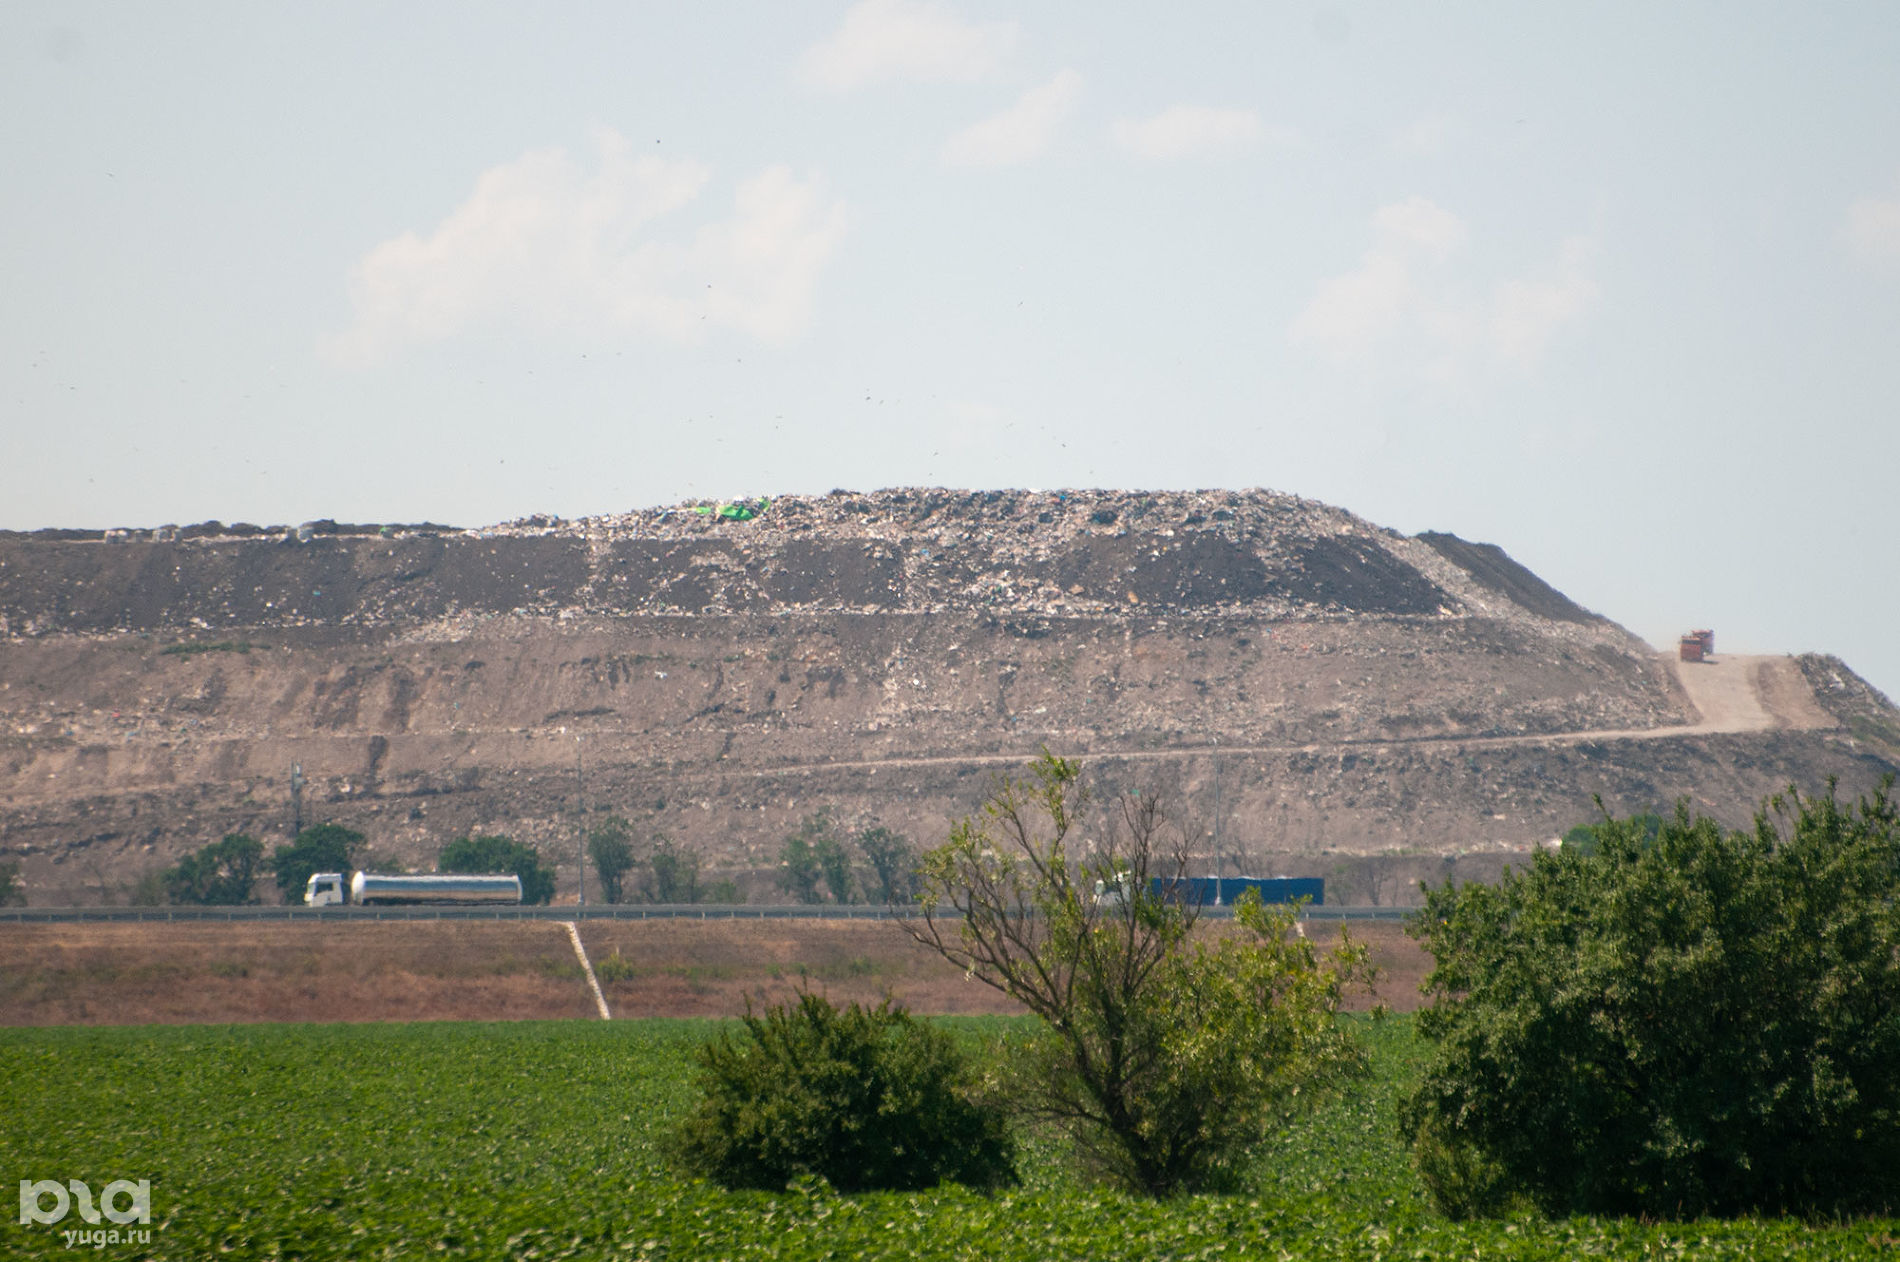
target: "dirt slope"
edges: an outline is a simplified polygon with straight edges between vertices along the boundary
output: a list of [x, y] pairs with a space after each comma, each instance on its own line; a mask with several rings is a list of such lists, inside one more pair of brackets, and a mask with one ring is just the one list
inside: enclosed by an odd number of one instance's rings
[[1710, 732], [1740, 732], [1787, 728], [1833, 727], [1838, 725], [1815, 704], [1798, 667], [1792, 659], [1750, 656], [1727, 656], [1696, 663], [1670, 662], [1699, 717], [1693, 729]]
[[1615, 624], [1577, 607], [1495, 548], [1436, 534], [1409, 539], [1322, 504], [1267, 492], [1167, 493], [899, 491], [776, 500], [750, 521], [679, 506], [572, 523], [542, 518], [481, 531], [312, 525], [303, 533], [209, 526], [125, 535], [0, 536], [0, 857], [21, 860], [35, 903], [120, 897], [137, 876], [231, 830], [281, 841], [291, 828], [290, 771], [302, 766], [305, 820], [332, 818], [367, 832], [379, 867], [427, 866], [445, 841], [473, 830], [505, 832], [544, 846], [572, 897], [581, 824], [609, 808], [700, 848], [710, 876], [770, 898], [778, 843], [805, 813], [826, 805], [851, 824], [877, 820], [927, 842], [980, 800], [989, 774], [1046, 747], [1088, 759], [1107, 787], [1157, 783], [1175, 792], [1206, 834], [1210, 867], [1331, 876], [1349, 896], [1380, 896], [1438, 870], [1491, 870], [1593, 813], [1593, 794], [1617, 810], [1650, 809], [1684, 795], [1738, 823], [1762, 794], [1838, 772], [1853, 793], [1895, 764], [1893, 707], [1841, 665], [1768, 658], [1679, 668]]

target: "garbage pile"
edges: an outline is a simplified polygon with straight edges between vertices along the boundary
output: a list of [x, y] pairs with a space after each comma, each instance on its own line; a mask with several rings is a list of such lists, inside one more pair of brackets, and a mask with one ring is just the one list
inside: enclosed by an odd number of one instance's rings
[[1582, 643], [1630, 640], [1620, 628], [1584, 613], [1568, 622], [1526, 607], [1494, 573], [1500, 565], [1533, 577], [1492, 548], [1485, 566], [1464, 566], [1442, 536], [1407, 537], [1317, 501], [1268, 490], [1144, 492], [1086, 489], [959, 491], [935, 487], [705, 500], [579, 519], [540, 514], [485, 528], [307, 522], [297, 527], [199, 526], [0, 538], [0, 552], [20, 560], [0, 567], [0, 634], [149, 629], [166, 626], [367, 625], [512, 615], [561, 617], [798, 612], [978, 613], [1019, 620], [1074, 618], [1459, 619], [1474, 615]]

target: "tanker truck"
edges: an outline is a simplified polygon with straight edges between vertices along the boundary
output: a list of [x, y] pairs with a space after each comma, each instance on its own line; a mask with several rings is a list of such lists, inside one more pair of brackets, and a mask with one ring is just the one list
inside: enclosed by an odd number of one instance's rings
[[317, 873], [308, 878], [304, 900], [307, 906], [420, 904], [429, 905], [520, 904], [523, 898], [520, 880], [516, 875], [469, 875], [461, 874], [383, 875], [358, 871], [347, 881], [342, 873]]

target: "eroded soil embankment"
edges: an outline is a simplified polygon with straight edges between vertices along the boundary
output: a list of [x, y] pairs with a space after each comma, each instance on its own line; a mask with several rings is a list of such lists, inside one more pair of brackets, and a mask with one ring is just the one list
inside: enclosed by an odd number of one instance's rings
[[[1219, 793], [1225, 833], [1282, 849], [1454, 849], [1547, 839], [1590, 814], [1592, 791], [1620, 804], [1618, 786], [1565, 784], [1558, 757], [1458, 756], [1441, 742], [1490, 734], [1570, 733], [1682, 721], [1653, 659], [1550, 642], [1537, 654], [1496, 624], [1064, 622], [1034, 636], [967, 620], [864, 618], [628, 622], [575, 629], [520, 619], [455, 642], [337, 633], [184, 654], [138, 639], [14, 643], [0, 656], [0, 860], [18, 860], [34, 905], [122, 901], [136, 880], [233, 831], [281, 845], [293, 824], [291, 769], [299, 771], [304, 813], [363, 831], [377, 866], [426, 869], [449, 840], [473, 831], [504, 833], [539, 846], [559, 865], [563, 893], [574, 890], [573, 811], [584, 802], [696, 847], [721, 874], [771, 873], [783, 838], [820, 804], [858, 825], [875, 820], [925, 843], [975, 806], [992, 771], [1018, 766], [1042, 746], [1089, 761], [1139, 784], [1174, 782], [1202, 816]], [[1509, 763], [1508, 785], [1484, 769]]]
[[[342, 924], [159, 922], [136, 924], [14, 924], [0, 928], [0, 1025], [111, 1025], [249, 1022], [556, 1019], [590, 1017], [594, 1008], [561, 922], [425, 921]], [[581, 935], [595, 966], [611, 975], [602, 985], [615, 1017], [726, 1017], [791, 996], [801, 984], [841, 1001], [877, 1002], [888, 994], [921, 1014], [1019, 1013], [1020, 1007], [920, 947], [889, 921], [729, 920], [581, 921]], [[1397, 1010], [1412, 1010], [1429, 958], [1391, 921], [1351, 926], [1352, 936], [1369, 943], [1383, 974], [1375, 996], [1356, 996], [1355, 1007], [1381, 1000]], [[1327, 921], [1307, 927], [1315, 941], [1330, 944], [1338, 930]]]

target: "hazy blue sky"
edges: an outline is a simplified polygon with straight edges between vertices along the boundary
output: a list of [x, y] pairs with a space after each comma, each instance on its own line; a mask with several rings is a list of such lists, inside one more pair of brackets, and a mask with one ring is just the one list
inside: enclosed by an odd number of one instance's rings
[[1730, 651], [1832, 650], [1899, 696], [1895, 399], [1900, 396], [1900, 9], [1892, 5], [1152, 5], [926, 2], [574, 5], [38, 4], [0, 6], [0, 526], [433, 519], [477, 525], [542, 511], [574, 516], [691, 498], [885, 486], [1271, 487], [1329, 501], [1406, 532], [1435, 528], [1498, 543], [1577, 599], [1660, 643], [1705, 624]]

